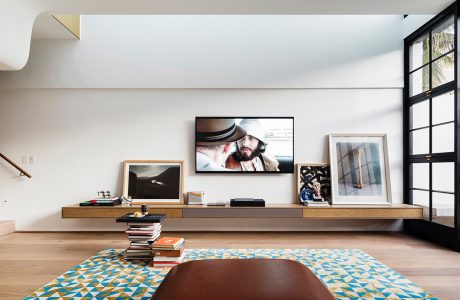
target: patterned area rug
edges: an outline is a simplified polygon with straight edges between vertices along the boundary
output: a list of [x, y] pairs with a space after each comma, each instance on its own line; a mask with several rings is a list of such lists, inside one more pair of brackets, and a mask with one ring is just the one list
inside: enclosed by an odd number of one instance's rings
[[[243, 258], [275, 258], [295, 260], [300, 262], [308, 267], [322, 280], [338, 299], [435, 299], [422, 289], [406, 278], [359, 249], [187, 249], [185, 261], [204, 259]], [[76, 266], [24, 299], [129, 299], [150, 299], [170, 268], [150, 268], [144, 263], [137, 261], [125, 261], [122, 256], [123, 250], [110, 249], [101, 252]]]

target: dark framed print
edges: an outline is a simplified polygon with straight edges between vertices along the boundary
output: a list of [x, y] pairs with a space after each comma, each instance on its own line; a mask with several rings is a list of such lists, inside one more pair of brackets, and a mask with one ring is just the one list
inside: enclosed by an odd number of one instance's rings
[[[297, 164], [297, 185], [296, 192], [298, 200], [302, 205], [304, 201], [325, 201], [329, 202], [331, 198], [331, 192], [330, 169], [327, 163], [303, 163], [301, 164]], [[303, 195], [301, 200], [300, 195]]]
[[123, 187], [123, 196], [132, 198], [133, 202], [138, 202], [154, 204], [183, 204], [183, 161], [179, 160], [124, 160]]
[[385, 134], [329, 134], [329, 145], [331, 172], [332, 204], [374, 204], [378, 205], [391, 203], [391, 194], [387, 142], [387, 138]]

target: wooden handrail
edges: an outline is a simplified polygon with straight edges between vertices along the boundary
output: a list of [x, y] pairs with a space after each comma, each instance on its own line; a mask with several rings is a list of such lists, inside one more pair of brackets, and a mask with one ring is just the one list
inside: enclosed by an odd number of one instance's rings
[[20, 176], [27, 176], [28, 178], [32, 178], [32, 176], [16, 164], [7, 157], [4, 154], [0, 153], [0, 157], [2, 157], [4, 159], [14, 167], [18, 170], [20, 171]]

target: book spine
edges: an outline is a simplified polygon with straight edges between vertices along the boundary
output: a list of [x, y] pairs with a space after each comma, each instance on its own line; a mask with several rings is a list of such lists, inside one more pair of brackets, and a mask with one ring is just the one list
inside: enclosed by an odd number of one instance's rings
[[155, 256], [172, 257], [179, 257], [182, 255], [183, 249], [181, 250], [154, 250], [154, 254]]
[[114, 206], [122, 204], [120, 203], [113, 202], [101, 203], [95, 203], [87, 202], [84, 202], [80, 203], [80, 206]]

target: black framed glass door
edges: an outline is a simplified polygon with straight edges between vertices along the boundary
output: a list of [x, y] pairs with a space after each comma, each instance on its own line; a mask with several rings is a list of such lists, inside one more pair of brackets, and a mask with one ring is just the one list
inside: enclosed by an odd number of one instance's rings
[[457, 58], [457, 3], [455, 3], [404, 40], [405, 68], [404, 109], [404, 179], [405, 203], [421, 206], [424, 210], [423, 221], [413, 220], [404, 221], [406, 230], [422, 237], [456, 249], [460, 249], [460, 236], [458, 232], [459, 223], [458, 214], [460, 186], [455, 178], [460, 178], [459, 157], [457, 149], [459, 129], [458, 115]]

